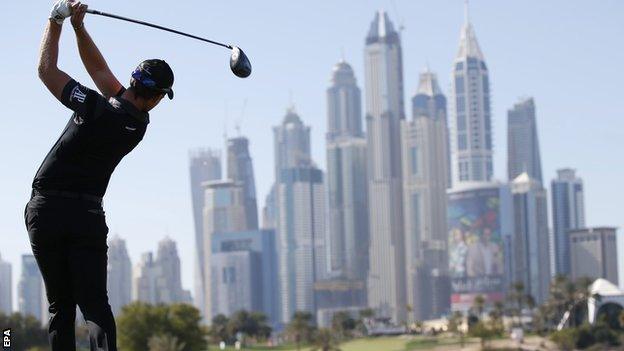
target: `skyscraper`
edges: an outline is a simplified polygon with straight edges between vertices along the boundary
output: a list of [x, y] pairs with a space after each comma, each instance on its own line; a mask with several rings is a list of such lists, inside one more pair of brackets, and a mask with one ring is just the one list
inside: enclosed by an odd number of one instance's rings
[[511, 181], [526, 171], [530, 178], [543, 184], [541, 166], [541, 162], [536, 121], [535, 106], [533, 98], [527, 98], [515, 104], [513, 108], [508, 111], [508, 135], [507, 139], [508, 143], [508, 179]]
[[330, 270], [349, 279], [366, 279], [368, 267], [368, 222], [366, 142], [362, 129], [361, 112], [361, 95], [351, 66], [343, 60], [334, 66], [330, 86], [327, 90], [328, 131], [326, 136], [327, 160], [327, 180], [329, 212], [329, 220]]
[[448, 271], [446, 200], [447, 178], [447, 144], [446, 99], [439, 88], [436, 75], [428, 70], [421, 74], [417, 92], [412, 101], [413, 116], [411, 121], [401, 121], [403, 166], [403, 202], [405, 225], [405, 242], [407, 301], [412, 308], [412, 312], [407, 319], [413, 321], [437, 318], [450, 309], [450, 282]]
[[265, 198], [265, 204], [262, 211], [262, 229], [276, 229], [276, 224], [277, 212], [275, 200], [275, 184], [273, 184]]
[[45, 292], [43, 282], [43, 280], [34, 256], [25, 253], [22, 257], [22, 271], [20, 280], [18, 286], [18, 308], [20, 313], [24, 315], [32, 315], [38, 320], [43, 323], [47, 321], [47, 302], [45, 302]]
[[158, 243], [157, 257], [155, 262], [160, 271], [160, 278], [166, 285], [161, 290], [161, 300], [165, 302], [190, 302], [188, 299], [189, 293], [182, 288], [181, 277], [181, 262], [178, 254], [176, 242], [168, 237], [166, 237]]
[[122, 307], [130, 303], [132, 299], [132, 265], [126, 247], [126, 242], [118, 236], [114, 236], [108, 243], [109, 248], [108, 253], [107, 280], [107, 287], [109, 300], [113, 313], [117, 316], [121, 311]]
[[315, 306], [313, 286], [314, 282], [325, 277], [327, 272], [327, 263], [325, 237], [325, 212], [323, 174], [313, 163], [310, 156], [310, 128], [305, 126], [293, 109], [289, 109], [281, 125], [274, 127], [275, 165], [276, 186], [275, 191], [277, 245], [279, 261], [279, 276], [281, 309], [280, 316], [281, 322], [289, 322], [295, 311], [304, 311], [315, 312]]
[[274, 136], [274, 149], [275, 173], [276, 183], [279, 183], [281, 176], [281, 170], [285, 169], [311, 165], [310, 140], [310, 127], [304, 125], [299, 116], [295, 111], [294, 107], [289, 107], [281, 125], [273, 128]]
[[610, 227], [593, 227], [595, 228], [572, 229], [567, 232], [570, 248], [570, 279], [574, 281], [585, 276], [592, 279], [604, 278], [614, 284], [618, 284], [618, 268], [617, 229]]
[[229, 316], [240, 310], [251, 311], [261, 311], [262, 305], [261, 265], [261, 261], [258, 253], [247, 250], [234, 250], [236, 251], [217, 252], [213, 252], [211, 256], [211, 292], [213, 315], [224, 314], [222, 315]]
[[392, 23], [385, 12], [381, 11], [376, 14], [366, 38], [365, 59], [365, 70], [366, 104], [368, 171], [369, 230], [370, 236], [368, 286], [368, 305], [376, 310], [378, 316], [389, 317], [395, 322], [403, 322], [406, 318], [405, 263], [402, 199], [400, 122], [405, 119], [403, 89], [402, 53], [399, 33], [394, 28]]
[[182, 289], [180, 270], [181, 271], [179, 256], [177, 252], [176, 243], [169, 238], [165, 238], [158, 243], [158, 249], [156, 259], [154, 259], [153, 254], [149, 252], [143, 254], [139, 263], [135, 268], [133, 287], [133, 300], [137, 300], [143, 302], [152, 304], [191, 303], [190, 292]]
[[513, 258], [512, 283], [522, 282], [526, 292], [532, 296], [539, 305], [545, 302], [548, 296], [551, 277], [550, 266], [550, 255], [547, 210], [547, 194], [540, 181], [532, 178], [525, 172], [515, 178], [512, 183], [512, 189], [514, 205], [514, 219], [515, 227], [513, 239], [513, 250], [510, 254]]
[[194, 272], [195, 276], [194, 283], [194, 301], [195, 305], [205, 317], [204, 293], [206, 286], [204, 276], [204, 264], [205, 260], [203, 251], [204, 237], [203, 211], [204, 207], [204, 189], [202, 185], [205, 181], [217, 180], [221, 179], [221, 153], [217, 150], [201, 149], [191, 151], [190, 156], [190, 173], [191, 195], [193, 211], [195, 238], [195, 257]]
[[460, 46], [454, 62], [451, 83], [451, 102], [450, 135], [452, 179], [453, 187], [460, 182], [491, 181], [493, 173], [493, 166], [492, 162], [493, 154], [489, 81], [489, 75], [485, 60], [477, 41], [473, 27], [467, 17], [461, 31]]
[[228, 315], [243, 308], [249, 311], [263, 311], [273, 325], [279, 324], [278, 283], [278, 275], [275, 230], [252, 230], [250, 231], [214, 233], [212, 237], [213, 271], [212, 277], [213, 291], [213, 304], [216, 308], [216, 312]]
[[278, 245], [280, 290], [281, 308], [281, 321], [285, 323], [290, 320], [295, 311], [307, 311], [315, 314], [316, 307], [314, 297], [314, 282], [323, 279], [327, 276], [327, 262], [325, 240], [324, 191], [323, 176], [322, 171], [313, 166], [283, 169], [278, 189]]
[[12, 268], [10, 263], [2, 260], [0, 256], [0, 313], [3, 313], [7, 315], [11, 314], [13, 310], [12, 305]]
[[567, 230], [583, 228], [585, 225], [585, 217], [583, 187], [583, 181], [575, 175], [575, 170], [571, 169], [561, 169], [557, 171], [557, 178], [552, 180], [551, 185], [553, 218], [554, 230], [553, 237], [555, 261], [555, 274], [570, 275], [570, 251]]
[[227, 178], [241, 184], [243, 188], [247, 229], [252, 230], [258, 229], [258, 213], [256, 195], [254, 174], [252, 160], [249, 152], [248, 139], [244, 137], [236, 137], [228, 140], [227, 153]]
[[247, 217], [245, 213], [245, 199], [242, 184], [227, 180], [225, 181], [210, 181], [203, 184], [205, 190], [204, 213], [204, 242], [202, 243], [204, 252], [204, 263], [206, 284], [204, 288], [204, 294], [206, 310], [205, 319], [209, 324], [215, 313], [215, 306], [213, 306], [211, 269], [212, 261], [211, 254], [212, 256], [211, 243], [213, 234], [219, 232], [233, 232], [247, 230]]

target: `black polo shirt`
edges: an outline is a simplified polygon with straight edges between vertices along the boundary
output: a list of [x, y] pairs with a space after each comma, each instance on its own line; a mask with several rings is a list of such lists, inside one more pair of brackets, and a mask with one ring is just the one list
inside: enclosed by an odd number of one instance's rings
[[104, 195], [112, 173], [123, 157], [133, 150], [143, 137], [149, 122], [149, 114], [136, 109], [132, 103], [120, 97], [125, 90], [124, 88], [114, 97], [107, 99], [95, 91], [84, 87], [73, 79], [63, 89], [61, 102], [74, 112], [61, 135], [47, 155], [36, 174], [33, 183], [33, 188], [39, 190], [67, 191], [98, 196]]

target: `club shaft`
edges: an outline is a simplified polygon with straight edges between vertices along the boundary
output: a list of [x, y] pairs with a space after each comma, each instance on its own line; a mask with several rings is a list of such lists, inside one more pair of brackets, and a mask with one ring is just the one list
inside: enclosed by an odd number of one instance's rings
[[87, 9], [86, 12], [91, 14], [103, 16], [134, 23], [158, 29], [170, 32], [188, 37], [220, 46], [230, 49], [232, 49], [232, 46], [197, 36], [154, 24], [142, 21], [124, 17], [96, 10], [91, 9]]

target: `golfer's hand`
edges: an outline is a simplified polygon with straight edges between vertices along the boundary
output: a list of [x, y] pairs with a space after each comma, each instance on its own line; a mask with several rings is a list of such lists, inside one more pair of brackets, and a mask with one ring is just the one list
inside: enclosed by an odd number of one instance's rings
[[66, 17], [70, 17], [71, 13], [71, 2], [68, 0], [59, 0], [54, 3], [51, 12], [50, 19], [56, 22], [57, 24], [62, 25]]
[[75, 30], [77, 30], [83, 27], [83, 22], [88, 6], [89, 5], [83, 4], [80, 2], [74, 2], [72, 3], [71, 4], [71, 23]]

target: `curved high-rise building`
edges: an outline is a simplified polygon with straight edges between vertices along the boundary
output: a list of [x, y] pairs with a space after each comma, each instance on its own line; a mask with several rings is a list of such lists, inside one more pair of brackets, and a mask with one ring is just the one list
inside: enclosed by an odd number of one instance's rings
[[252, 230], [258, 229], [258, 215], [254, 174], [252, 160], [249, 151], [249, 142], [247, 138], [243, 137], [236, 137], [228, 140], [227, 153], [227, 178], [241, 184], [243, 188], [246, 219], [246, 230]]
[[406, 321], [405, 261], [404, 254], [404, 238], [402, 204], [400, 121], [405, 119], [403, 89], [402, 53], [399, 33], [395, 29], [387, 14], [381, 11], [376, 14], [366, 38], [365, 57], [365, 77], [367, 136], [370, 244], [369, 250], [368, 301], [369, 306], [376, 310], [378, 316], [391, 318], [395, 322]]

